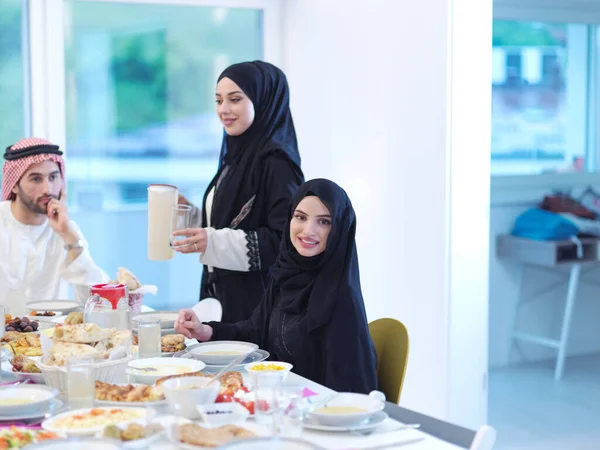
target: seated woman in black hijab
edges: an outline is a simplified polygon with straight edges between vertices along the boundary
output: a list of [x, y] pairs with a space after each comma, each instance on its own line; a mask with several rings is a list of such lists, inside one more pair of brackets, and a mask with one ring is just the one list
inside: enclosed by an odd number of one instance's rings
[[374, 347], [370, 337], [360, 285], [357, 253], [355, 243], [356, 219], [352, 205], [344, 190], [330, 180], [316, 179], [301, 185], [292, 198], [278, 258], [272, 270], [272, 278], [265, 297], [255, 310], [250, 319], [233, 324], [215, 322], [201, 323], [191, 310], [181, 310], [176, 326], [176, 331], [201, 341], [214, 340], [236, 340], [253, 342], [270, 352], [272, 359], [292, 363], [294, 372], [337, 391], [367, 393], [377, 389], [376, 368], [377, 361]]
[[198, 220], [191, 228], [174, 234], [188, 237], [179, 242], [175, 250], [182, 253], [200, 253], [204, 267], [199, 298], [216, 297], [223, 306], [222, 322], [231, 323], [248, 319], [264, 295], [268, 282], [268, 270], [275, 262], [289, 202], [293, 193], [304, 180], [300, 165], [300, 159], [294, 126], [289, 106], [289, 90], [286, 78], [281, 70], [267, 62], [256, 61], [236, 64], [229, 67], [220, 75], [216, 90], [216, 110], [225, 130], [218, 171], [206, 190], [202, 209], [193, 208]]

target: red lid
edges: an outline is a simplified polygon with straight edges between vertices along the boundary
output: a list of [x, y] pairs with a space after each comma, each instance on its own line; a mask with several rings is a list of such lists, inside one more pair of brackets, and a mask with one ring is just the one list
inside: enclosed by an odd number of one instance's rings
[[122, 298], [127, 296], [127, 289], [126, 285], [120, 284], [116, 285], [106, 284], [97, 284], [90, 287], [91, 296], [92, 295], [96, 294], [105, 299], [111, 303], [113, 309], [117, 308], [118, 303]]

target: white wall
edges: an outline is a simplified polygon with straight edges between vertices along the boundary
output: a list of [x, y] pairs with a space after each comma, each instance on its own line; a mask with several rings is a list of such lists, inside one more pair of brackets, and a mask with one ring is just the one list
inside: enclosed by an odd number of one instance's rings
[[[515, 179], [498, 180], [492, 184], [492, 196], [490, 239], [490, 290], [489, 363], [492, 368], [503, 367], [507, 365], [548, 359], [554, 361], [557, 351], [521, 342], [514, 348], [509, 359], [511, 318], [515, 310], [518, 296], [520, 265], [514, 262], [498, 259], [495, 254], [496, 247], [495, 242], [496, 236], [510, 232], [518, 215], [528, 208], [537, 205], [545, 194], [551, 193], [553, 189], [570, 189], [575, 197], [588, 186], [600, 191], [598, 175], [585, 175], [542, 176], [526, 181]], [[523, 274], [523, 298], [518, 317], [517, 325], [520, 331], [531, 332], [552, 338], [558, 338], [563, 317], [566, 294], [566, 282], [529, 302], [530, 294], [551, 286], [562, 279], [560, 277], [529, 266]], [[597, 324], [600, 316], [600, 287], [581, 282], [574, 311], [568, 352], [569, 356], [600, 351], [600, 329]], [[595, 271], [588, 276], [599, 281], [600, 271]], [[564, 374], [568, 377], [568, 362]], [[551, 368], [548, 376], [552, 376]]]
[[491, 0], [425, 0], [410, 3], [393, 0], [290, 0], [285, 3], [283, 66], [288, 76], [292, 93], [292, 105], [306, 177], [328, 177], [340, 183], [349, 193], [359, 217], [358, 241], [363, 289], [369, 320], [384, 316], [396, 317], [407, 325], [411, 339], [411, 353], [401, 405], [475, 428], [486, 419], [488, 270], [490, 106], [491, 52]]

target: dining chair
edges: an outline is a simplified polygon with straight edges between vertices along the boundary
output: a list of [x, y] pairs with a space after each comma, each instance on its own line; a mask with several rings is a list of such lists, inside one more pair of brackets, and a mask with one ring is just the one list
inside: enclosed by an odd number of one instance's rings
[[382, 318], [374, 321], [369, 324], [369, 330], [376, 350], [378, 362], [377, 372], [378, 384], [378, 389], [385, 394], [387, 401], [398, 404], [399, 403], [408, 360], [409, 350], [409, 337], [406, 327], [398, 320], [391, 318]]

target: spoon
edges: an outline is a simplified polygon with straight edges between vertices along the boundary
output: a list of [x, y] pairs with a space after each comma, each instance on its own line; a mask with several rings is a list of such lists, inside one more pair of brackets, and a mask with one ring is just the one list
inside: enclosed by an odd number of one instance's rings
[[130, 367], [130, 368], [136, 370], [146, 372], [152, 372], [157, 371], [157, 369], [152, 367], [147, 367], [139, 368], [131, 366]]
[[246, 358], [246, 355], [240, 355], [235, 358], [227, 365], [217, 373], [211, 381], [204, 386], [208, 387], [216, 381], [220, 379], [221, 375], [222, 376], [240, 363]]

